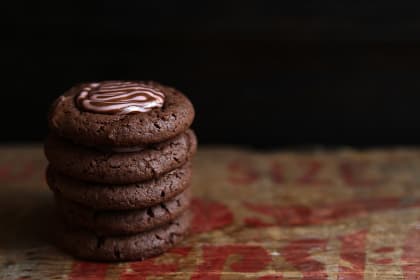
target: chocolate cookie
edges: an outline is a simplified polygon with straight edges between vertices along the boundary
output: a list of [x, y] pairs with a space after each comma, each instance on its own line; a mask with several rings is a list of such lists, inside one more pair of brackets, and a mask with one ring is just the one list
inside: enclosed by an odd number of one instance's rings
[[79, 227], [87, 229], [97, 234], [107, 236], [118, 235], [133, 234], [149, 230], [170, 222], [175, 219], [187, 209], [190, 203], [191, 192], [188, 188], [187, 190], [168, 201], [150, 207], [137, 210], [113, 211], [95, 211], [94, 209], [88, 208], [77, 203], [65, 199], [56, 194], [56, 202], [57, 208], [68, 223]]
[[175, 245], [187, 234], [190, 223], [190, 214], [188, 210], [178, 218], [169, 224], [162, 227], [138, 234], [125, 236], [111, 237], [106, 237], [98, 236], [89, 231], [71, 228], [70, 226], [63, 224], [57, 228], [56, 235], [56, 240], [57, 246], [74, 256], [79, 258], [96, 261], [117, 261], [140, 260], [161, 254]]
[[62, 175], [49, 166], [47, 170], [47, 182], [50, 188], [56, 193], [67, 199], [97, 210], [121, 210], [145, 208], [171, 199], [183, 191], [189, 186], [191, 178], [191, 166], [187, 163], [181, 167], [171, 171], [158, 178], [138, 183], [119, 185], [115, 185], [92, 183], [76, 180], [67, 176]]
[[165, 142], [151, 145], [144, 150], [136, 152], [106, 152], [80, 146], [68, 142], [51, 135], [47, 139], [45, 145], [45, 154], [51, 165], [60, 172], [69, 176], [82, 180], [101, 183], [116, 184], [120, 184], [133, 183], [159, 177], [159, 176], [184, 164], [195, 152], [197, 144], [195, 135], [191, 129]]
[[88, 146], [99, 146], [128, 147], [161, 142], [172, 138], [186, 130], [192, 123], [194, 116], [194, 110], [190, 101], [181, 93], [173, 88], [161, 85], [155, 82], [145, 82], [133, 81], [129, 82], [119, 81], [106, 81], [95, 83], [83, 83], [72, 88], [56, 100], [51, 109], [49, 116], [49, 124], [51, 131], [62, 137], [69, 139], [76, 143]]

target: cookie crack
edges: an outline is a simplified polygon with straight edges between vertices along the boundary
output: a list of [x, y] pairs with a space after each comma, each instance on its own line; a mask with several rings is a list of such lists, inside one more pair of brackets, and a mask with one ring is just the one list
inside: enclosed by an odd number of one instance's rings
[[157, 234], [155, 234], [155, 238], [159, 240], [163, 240], [163, 238]]
[[171, 213], [164, 203], [162, 203], [161, 202], [160, 207], [165, 210], [168, 214], [172, 214]]
[[149, 217], [154, 218], [155, 217], [152, 207], [150, 207], [146, 210], [148, 211], [146, 212]]

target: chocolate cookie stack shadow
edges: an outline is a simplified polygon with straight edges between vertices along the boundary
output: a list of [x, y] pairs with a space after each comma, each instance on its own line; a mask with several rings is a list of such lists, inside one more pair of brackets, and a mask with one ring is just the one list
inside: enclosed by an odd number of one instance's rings
[[72, 88], [54, 102], [49, 115], [50, 132], [45, 144], [45, 153], [49, 163], [47, 171], [47, 183], [55, 195], [59, 224], [55, 232], [57, 245], [72, 255], [84, 259], [102, 261], [140, 260], [160, 254], [172, 247], [187, 234], [190, 222], [190, 214], [188, 210], [190, 202], [191, 160], [197, 145], [196, 137], [190, 127], [194, 117], [194, 110], [190, 101], [181, 93], [174, 89], [154, 82], [120, 81], [107, 81], [103, 82], [81, 84]]

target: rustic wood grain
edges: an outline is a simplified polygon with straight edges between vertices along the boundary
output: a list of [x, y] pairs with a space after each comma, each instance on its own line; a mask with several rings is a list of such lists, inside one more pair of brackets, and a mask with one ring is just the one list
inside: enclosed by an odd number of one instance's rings
[[341, 279], [345, 280], [372, 279], [420, 279], [420, 150], [372, 150], [360, 152], [351, 150], [261, 153], [247, 150], [220, 148], [206, 148], [200, 150], [195, 160], [193, 186], [194, 194], [193, 207], [194, 215], [192, 235], [178, 247], [159, 257], [141, 262], [119, 263], [97, 263], [78, 261], [60, 252], [48, 243], [48, 233], [54, 229], [52, 222], [52, 198], [44, 182], [45, 161], [40, 147], [4, 147], [0, 148], [0, 279], [197, 279]]

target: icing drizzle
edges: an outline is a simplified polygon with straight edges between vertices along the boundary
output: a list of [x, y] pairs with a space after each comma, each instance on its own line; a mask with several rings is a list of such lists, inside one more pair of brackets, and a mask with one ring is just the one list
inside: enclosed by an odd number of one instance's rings
[[163, 92], [146, 84], [140, 82], [122, 81], [104, 81], [106, 82], [92, 83], [84, 87], [80, 93], [76, 97], [76, 102], [79, 107], [84, 110], [96, 113], [111, 114], [127, 114], [147, 112], [154, 108], [162, 107], [165, 99]]

